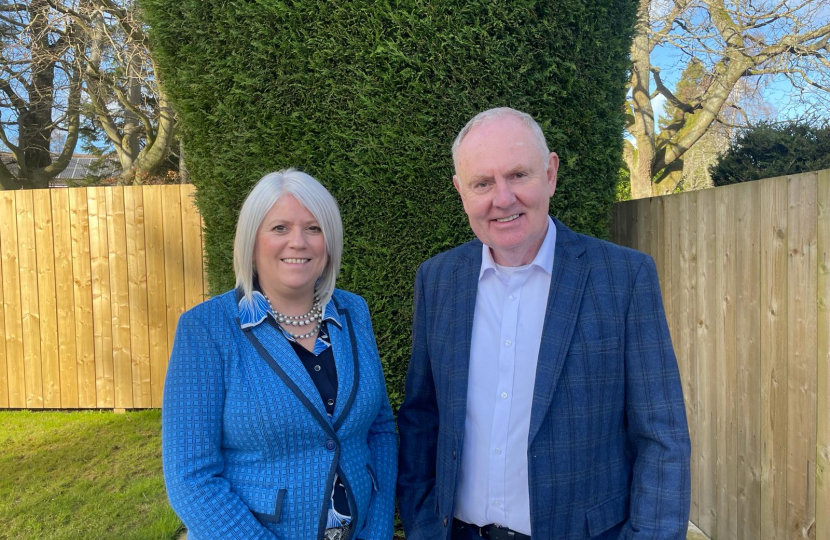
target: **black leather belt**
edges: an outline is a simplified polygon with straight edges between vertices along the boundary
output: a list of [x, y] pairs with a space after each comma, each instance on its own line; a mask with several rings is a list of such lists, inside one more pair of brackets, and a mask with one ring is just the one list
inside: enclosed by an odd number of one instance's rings
[[482, 526], [475, 525], [464, 522], [454, 518], [453, 523], [454, 529], [465, 529], [482, 538], [492, 540], [531, 540], [530, 536], [514, 531], [508, 528], [493, 524]]

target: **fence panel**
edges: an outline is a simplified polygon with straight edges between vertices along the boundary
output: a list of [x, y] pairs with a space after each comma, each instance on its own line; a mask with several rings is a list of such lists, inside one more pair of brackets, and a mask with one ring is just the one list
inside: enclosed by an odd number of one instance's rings
[[160, 406], [166, 365], [178, 315], [204, 298], [205, 285], [202, 258], [201, 218], [191, 203], [193, 187], [189, 185], [79, 188], [0, 193], [0, 328], [5, 330], [5, 343], [0, 349], [0, 408], [139, 408]]
[[51, 197], [55, 270], [55, 285], [58, 337], [58, 353], [60, 368], [61, 408], [79, 408], [78, 370], [75, 326], [74, 281], [72, 259], [72, 236], [70, 203], [68, 190], [49, 190]]
[[817, 384], [816, 389], [817, 403], [816, 500], [816, 540], [830, 540], [830, 501], [830, 276], [830, 169], [818, 173], [817, 203], [818, 207], [817, 242], [818, 275], [817, 280]]
[[21, 408], [27, 407], [24, 360], [23, 329], [20, 295], [20, 274], [18, 254], [17, 211], [14, 192], [0, 192], [0, 243], [2, 250], [0, 257], [0, 265], [2, 265], [3, 297], [7, 377], [8, 381], [8, 407]]
[[32, 192], [34, 205], [34, 218], [35, 248], [37, 272], [37, 294], [35, 298], [39, 301], [40, 356], [42, 376], [43, 406], [47, 408], [60, 408], [62, 404], [61, 393], [57, 313], [57, 294], [56, 290], [53, 230], [50, 192], [46, 190], [37, 190]]
[[615, 207], [613, 230], [617, 243], [650, 253], [658, 264], [670, 326], [682, 376], [693, 447], [691, 520], [713, 539], [830, 539], [830, 307], [830, 170], [664, 197], [661, 202], [646, 200], [623, 202]]
[[737, 493], [738, 501], [737, 530], [739, 540], [756, 540], [761, 521], [761, 455], [760, 451], [761, 431], [761, 393], [760, 388], [761, 360], [760, 337], [760, 283], [758, 278], [760, 274], [759, 205], [758, 182], [752, 182], [738, 189], [736, 195], [736, 296], [735, 325], [737, 365], [737, 423], [738, 427], [737, 458]]
[[73, 270], [73, 281], [71, 286], [73, 290], [77, 372], [78, 376], [78, 407], [83, 408], [92, 408], [97, 407], [95, 365], [95, 346], [93, 318], [92, 284], [90, 240], [87, 189], [69, 189], [72, 264]]

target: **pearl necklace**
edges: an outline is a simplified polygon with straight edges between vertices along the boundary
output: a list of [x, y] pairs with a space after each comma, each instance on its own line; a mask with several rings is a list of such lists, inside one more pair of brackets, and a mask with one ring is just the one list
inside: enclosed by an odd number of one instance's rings
[[[267, 296], [263, 294], [271, 311], [276, 319], [280, 324], [285, 332], [295, 339], [305, 339], [314, 335], [320, 328], [322, 321], [322, 308], [318, 297], [314, 296], [314, 302], [311, 309], [306, 314], [297, 316], [285, 315], [275, 310]], [[304, 326], [316, 321], [315, 325], [309, 332], [302, 334], [294, 334], [283, 326]]]

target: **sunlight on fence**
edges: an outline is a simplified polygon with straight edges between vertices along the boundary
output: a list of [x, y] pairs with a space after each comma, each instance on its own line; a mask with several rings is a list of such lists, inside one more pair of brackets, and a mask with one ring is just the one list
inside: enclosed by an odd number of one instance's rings
[[0, 347], [0, 408], [139, 408], [160, 406], [164, 376], [179, 314], [204, 299], [206, 291], [202, 260], [201, 219], [192, 201], [193, 185], [103, 187], [0, 192], [0, 297], [2, 301], [0, 324], [6, 331], [5, 347]]
[[649, 253], [655, 260], [660, 276], [664, 304], [682, 377], [693, 446], [692, 467], [692, 521], [713, 539], [800, 538], [830, 539], [830, 282], [830, 170], [617, 204], [614, 208], [613, 237], [617, 243]]

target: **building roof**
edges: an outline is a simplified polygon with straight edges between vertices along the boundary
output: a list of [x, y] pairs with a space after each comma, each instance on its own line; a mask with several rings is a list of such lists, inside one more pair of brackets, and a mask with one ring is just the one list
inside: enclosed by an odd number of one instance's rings
[[[57, 184], [64, 185], [66, 180], [81, 180], [92, 174], [99, 176], [109, 174], [114, 175], [120, 172], [116, 164], [108, 170], [99, 170], [95, 172], [90, 171], [90, 166], [99, 159], [99, 156], [88, 154], [74, 154], [71, 159], [67, 167], [51, 181], [53, 185]], [[14, 175], [18, 172], [17, 165], [13, 155], [9, 152], [0, 152], [0, 158]], [[57, 159], [57, 154], [52, 157]]]

